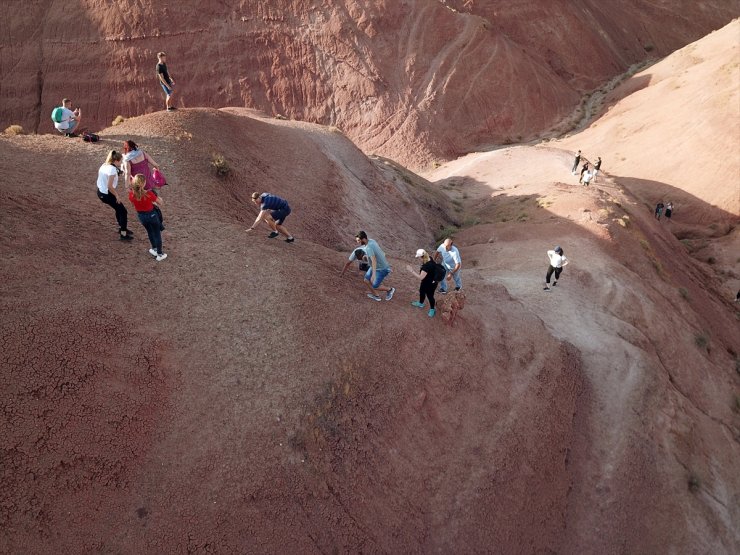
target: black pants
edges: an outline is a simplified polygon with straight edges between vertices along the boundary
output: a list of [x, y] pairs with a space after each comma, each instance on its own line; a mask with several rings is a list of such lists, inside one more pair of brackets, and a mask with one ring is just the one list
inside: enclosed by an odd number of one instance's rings
[[154, 210], [147, 212], [138, 212], [138, 216], [139, 220], [146, 230], [151, 244], [152, 248], [156, 250], [158, 254], [162, 255], [161, 225], [161, 221], [160, 221], [156, 211]]
[[420, 297], [419, 302], [423, 304], [426, 298], [429, 300], [430, 308], [433, 309], [435, 308], [435, 301], [434, 294], [438, 285], [437, 282], [429, 281], [422, 281], [420, 284], [419, 293]]
[[546, 276], [546, 282], [549, 286], [550, 280], [553, 273], [554, 271], [555, 277], [555, 281], [557, 281], [558, 280], [563, 268], [562, 267], [558, 268], [556, 268], [551, 265], [548, 268]]
[[112, 207], [115, 211], [116, 219], [120, 229], [120, 231], [128, 231], [127, 226], [127, 211], [123, 203], [118, 203], [115, 196], [111, 193], [103, 194], [98, 189], [97, 194], [99, 199], [104, 203]]

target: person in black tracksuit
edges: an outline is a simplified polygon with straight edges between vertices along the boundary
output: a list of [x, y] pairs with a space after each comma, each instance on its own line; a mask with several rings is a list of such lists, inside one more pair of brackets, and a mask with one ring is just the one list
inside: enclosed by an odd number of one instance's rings
[[418, 273], [409, 265], [407, 265], [407, 270], [420, 280], [419, 295], [419, 301], [411, 302], [412, 306], [423, 309], [425, 300], [428, 299], [430, 307], [427, 315], [432, 318], [436, 312], [436, 305], [434, 295], [439, 282], [438, 278], [444, 275], [445, 272], [443, 267], [432, 260], [429, 254], [424, 249], [418, 249], [414, 257], [422, 259], [422, 265]]

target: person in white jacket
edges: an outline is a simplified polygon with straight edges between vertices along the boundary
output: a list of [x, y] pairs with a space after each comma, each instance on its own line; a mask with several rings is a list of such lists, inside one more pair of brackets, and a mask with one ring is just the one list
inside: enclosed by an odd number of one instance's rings
[[556, 246], [553, 250], [546, 251], [550, 262], [546, 275], [546, 282], [544, 288], [545, 291], [550, 291], [550, 281], [553, 274], [555, 278], [552, 286], [556, 286], [564, 266], [568, 264], [568, 260], [564, 255], [564, 251], [560, 246]]

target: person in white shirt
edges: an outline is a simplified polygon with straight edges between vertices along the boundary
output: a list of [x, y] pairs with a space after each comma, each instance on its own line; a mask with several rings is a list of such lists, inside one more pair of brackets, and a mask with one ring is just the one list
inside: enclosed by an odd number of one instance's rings
[[80, 130], [81, 112], [80, 108], [71, 111], [71, 100], [65, 97], [62, 101], [62, 117], [60, 122], [54, 122], [55, 128], [61, 133], [68, 137], [75, 136], [75, 130]]
[[588, 186], [591, 180], [594, 175], [595, 174], [588, 170], [586, 170], [582, 175], [581, 179], [584, 186]]
[[447, 272], [444, 279], [440, 283], [440, 291], [443, 295], [447, 293], [447, 280], [453, 279], [455, 283], [455, 291], [459, 291], [462, 287], [461, 272], [461, 257], [458, 249], [454, 245], [454, 238], [449, 236], [437, 249], [435, 255], [435, 261], [439, 262], [440, 258], [444, 267]]
[[127, 229], [127, 211], [122, 201], [117, 192], [118, 178], [123, 157], [121, 153], [111, 149], [108, 155], [105, 162], [99, 169], [97, 181], [97, 195], [101, 202], [110, 206], [115, 210], [116, 219], [119, 227], [119, 239], [125, 241], [133, 240], [133, 234]]
[[555, 278], [552, 286], [556, 286], [564, 266], [568, 264], [568, 260], [564, 255], [564, 251], [560, 246], [556, 246], [553, 250], [548, 250], [547, 253], [550, 263], [546, 275], [546, 282], [544, 288], [545, 291], [550, 291], [550, 283], [551, 277], [554, 273]]

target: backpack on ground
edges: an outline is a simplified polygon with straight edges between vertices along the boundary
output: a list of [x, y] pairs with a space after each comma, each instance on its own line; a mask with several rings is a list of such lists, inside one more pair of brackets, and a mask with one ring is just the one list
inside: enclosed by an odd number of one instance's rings
[[100, 139], [98, 135], [97, 134], [85, 132], [82, 136], [84, 142], [98, 142]]
[[64, 108], [62, 107], [55, 107], [52, 112], [51, 115], [51, 119], [56, 123], [62, 123], [63, 119], [64, 112]]
[[438, 283], [442, 282], [445, 276], [446, 272], [446, 268], [441, 264], [435, 262], [435, 266], [434, 281]]

